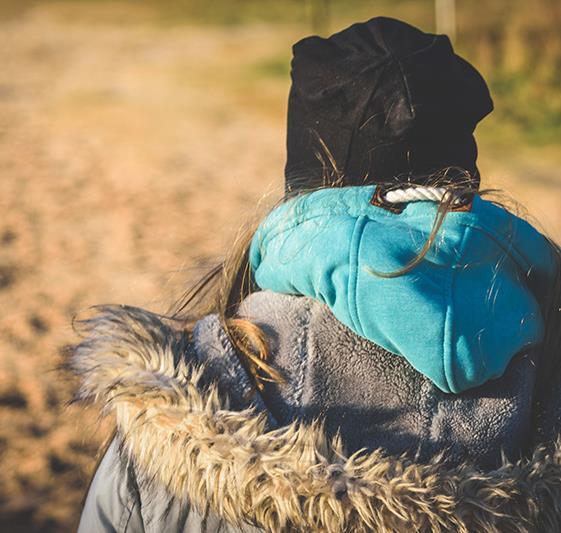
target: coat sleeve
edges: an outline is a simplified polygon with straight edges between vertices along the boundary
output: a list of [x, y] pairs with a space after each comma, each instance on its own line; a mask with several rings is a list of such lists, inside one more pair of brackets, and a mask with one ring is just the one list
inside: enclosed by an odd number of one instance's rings
[[144, 525], [142, 519], [140, 505], [140, 495], [132, 467], [124, 464], [119, 455], [118, 442], [114, 439], [105, 454], [99, 466], [91, 483], [79, 523], [78, 533], [131, 533], [144, 532]]

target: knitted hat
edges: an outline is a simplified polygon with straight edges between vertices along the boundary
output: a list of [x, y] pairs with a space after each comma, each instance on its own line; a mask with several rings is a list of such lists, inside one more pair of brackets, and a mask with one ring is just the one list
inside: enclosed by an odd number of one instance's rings
[[477, 123], [493, 110], [493, 103], [484, 79], [474, 67], [455, 53], [447, 36], [425, 33], [405, 23], [389, 18], [379, 17], [352, 26], [326, 39], [316, 36], [306, 38], [293, 45], [292, 82], [288, 105], [286, 183], [287, 192], [315, 188], [322, 185], [327, 171], [340, 178], [340, 185], [358, 185], [378, 183], [406, 183], [427, 184], [434, 173], [448, 167], [458, 167], [467, 171], [471, 177], [470, 185], [476, 188], [479, 184], [479, 175], [476, 165], [477, 149], [473, 134]]

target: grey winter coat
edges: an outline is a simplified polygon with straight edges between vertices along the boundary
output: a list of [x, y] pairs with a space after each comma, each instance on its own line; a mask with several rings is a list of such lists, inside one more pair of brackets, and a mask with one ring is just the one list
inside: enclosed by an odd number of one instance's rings
[[73, 367], [81, 377], [80, 397], [98, 401], [106, 412], [115, 413], [117, 435], [101, 463], [90, 488], [80, 524], [79, 532], [316, 531], [561, 531], [561, 445], [555, 440], [560, 427], [561, 395], [557, 386], [544, 394], [546, 409], [537, 406], [535, 376], [540, 357], [535, 353], [519, 353], [503, 377], [460, 395], [445, 395], [404, 360], [355, 335], [335, 319], [326, 306], [311, 299], [264, 292], [255, 293], [242, 304], [239, 312], [262, 327], [271, 341], [271, 363], [284, 374], [285, 384], [268, 384], [262, 393], [256, 393], [216, 316], [211, 315], [198, 322], [190, 338], [156, 315], [135, 308], [106, 308], [85, 324], [88, 334], [73, 356]]

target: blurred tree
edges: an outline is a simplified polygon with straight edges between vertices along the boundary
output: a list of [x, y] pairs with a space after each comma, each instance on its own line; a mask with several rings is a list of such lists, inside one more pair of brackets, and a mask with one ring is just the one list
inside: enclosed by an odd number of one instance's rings
[[330, 32], [330, 0], [307, 0], [310, 19], [313, 32], [319, 34], [325, 34]]
[[456, 36], [456, 9], [455, 0], [435, 0], [436, 33], [445, 34], [449, 36], [452, 41], [454, 41]]

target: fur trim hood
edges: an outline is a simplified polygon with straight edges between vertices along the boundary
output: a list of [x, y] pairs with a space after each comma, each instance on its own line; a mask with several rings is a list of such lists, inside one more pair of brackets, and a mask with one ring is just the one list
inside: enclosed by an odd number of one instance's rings
[[114, 415], [126, 458], [132, 462], [145, 491], [154, 483], [165, 486], [172, 496], [190, 503], [200, 510], [211, 510], [232, 525], [252, 524], [269, 531], [427, 531], [492, 532], [561, 531], [561, 442], [551, 450], [538, 447], [530, 458], [511, 463], [505, 458], [498, 468], [485, 471], [468, 463], [449, 465], [442, 454], [422, 463], [403, 456], [392, 456], [380, 450], [347, 454], [339, 437], [327, 438], [321, 423], [291, 423], [272, 430], [266, 413], [255, 407], [233, 410], [225, 390], [206, 376], [205, 367], [193, 354], [192, 340], [159, 316], [135, 308], [107, 307], [98, 309], [97, 315], [81, 323], [85, 336], [73, 354], [71, 365], [80, 378], [79, 399], [97, 402], [105, 413]]

